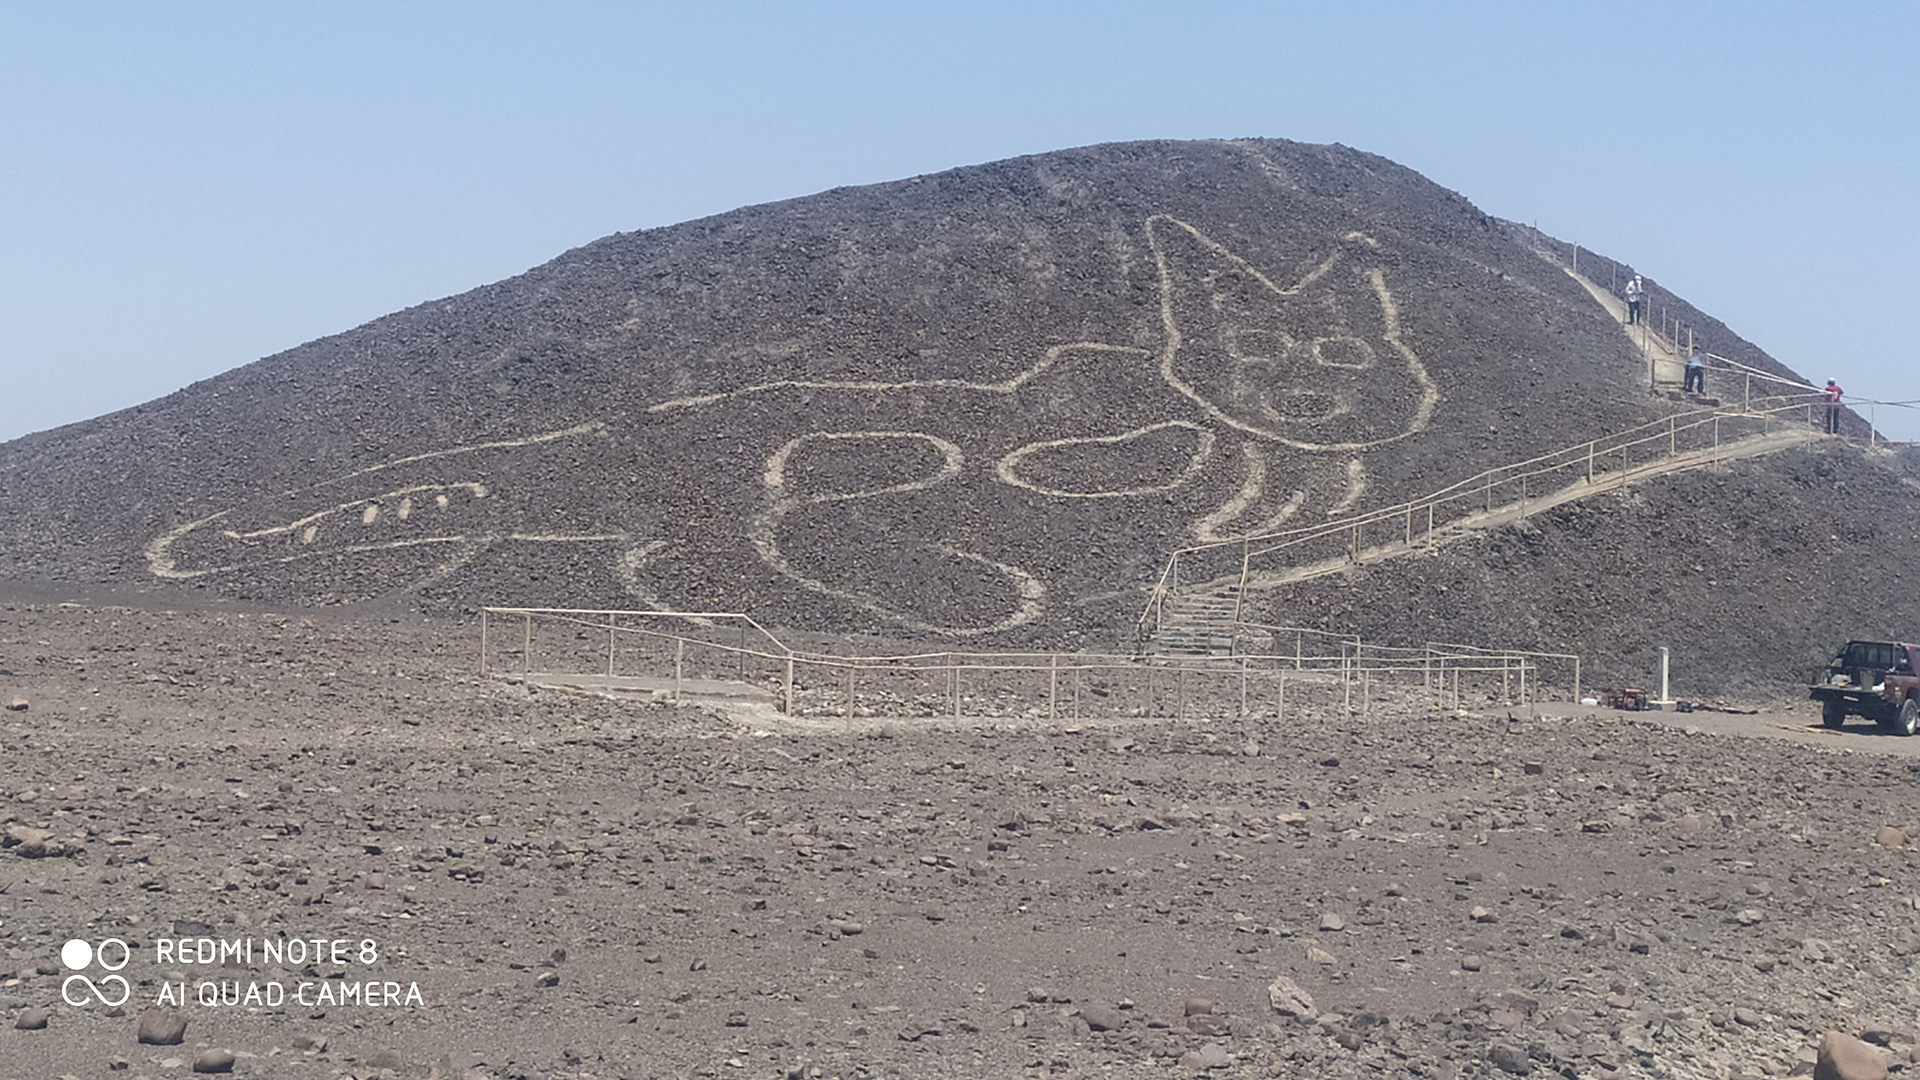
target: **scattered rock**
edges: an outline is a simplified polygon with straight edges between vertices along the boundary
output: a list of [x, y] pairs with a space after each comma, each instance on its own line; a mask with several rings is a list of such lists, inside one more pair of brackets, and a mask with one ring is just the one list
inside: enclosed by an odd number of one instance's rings
[[28, 710], [30, 706], [29, 700], [21, 696], [16, 696], [10, 699], [6, 707], [10, 711], [22, 712]]
[[25, 1031], [42, 1030], [48, 1027], [50, 1016], [50, 1011], [42, 1007], [25, 1009], [18, 1016], [14, 1025], [15, 1029]]
[[1268, 987], [1270, 1005], [1274, 1011], [1283, 1015], [1312, 1019], [1318, 1016], [1318, 1011], [1310, 994], [1289, 978], [1282, 976], [1275, 978]]
[[1232, 1065], [1232, 1057], [1226, 1048], [1216, 1043], [1209, 1043], [1186, 1053], [1180, 1060], [1181, 1067], [1193, 1070], [1225, 1069]]
[[1905, 846], [1907, 838], [1904, 832], [1900, 829], [1890, 825], [1879, 827], [1874, 836], [1874, 842], [1882, 847], [1893, 848], [1900, 848]]
[[1497, 921], [1497, 915], [1491, 910], [1482, 906], [1476, 906], [1471, 909], [1470, 916], [1473, 921], [1477, 923], [1489, 924]]
[[182, 1044], [188, 1021], [182, 1016], [155, 1008], [148, 1008], [142, 1014], [137, 1031], [137, 1041], [142, 1044], [168, 1046]]
[[236, 1061], [236, 1055], [232, 1050], [211, 1048], [202, 1051], [194, 1057], [191, 1067], [192, 1071], [198, 1073], [227, 1073], [232, 1071]]
[[27, 858], [41, 858], [65, 854], [64, 847], [54, 840], [52, 832], [16, 824], [8, 826], [4, 837], [0, 839], [0, 847], [13, 849], [15, 853]]
[[1125, 1025], [1126, 1019], [1124, 1013], [1117, 1009], [1100, 1006], [1082, 1007], [1080, 1015], [1087, 1024], [1090, 1030], [1097, 1032], [1118, 1031]]
[[1192, 1033], [1203, 1036], [1213, 1036], [1229, 1034], [1229, 1025], [1223, 1017], [1209, 1014], [1187, 1016], [1185, 1025]]
[[1483, 957], [1477, 954], [1465, 954], [1460, 961], [1460, 965], [1463, 970], [1470, 972], [1478, 972], [1483, 970], [1485, 962]]
[[1822, 1035], [1813, 1074], [1816, 1080], [1886, 1080], [1889, 1072], [1886, 1057], [1881, 1051], [1846, 1033], [1829, 1030]]
[[1195, 997], [1186, 1000], [1183, 1007], [1183, 1015], [1190, 1017], [1198, 1015], [1207, 1015], [1213, 1012], [1213, 1003], [1210, 999]]
[[1504, 1072], [1516, 1075], [1526, 1075], [1531, 1072], [1532, 1064], [1525, 1050], [1506, 1044], [1494, 1044], [1489, 1053], [1489, 1059], [1494, 1066]]
[[1319, 922], [1319, 929], [1324, 932], [1342, 932], [1346, 926], [1344, 918], [1336, 913], [1329, 912], [1322, 915]]

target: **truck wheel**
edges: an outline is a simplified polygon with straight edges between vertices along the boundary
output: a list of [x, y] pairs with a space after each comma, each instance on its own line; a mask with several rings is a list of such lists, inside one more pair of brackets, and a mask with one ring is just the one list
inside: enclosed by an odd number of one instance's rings
[[1912, 697], [1908, 697], [1899, 708], [1894, 726], [1895, 733], [1904, 736], [1911, 736], [1920, 730], [1920, 706]]
[[1839, 729], [1843, 727], [1846, 715], [1845, 705], [1839, 700], [1830, 698], [1823, 702], [1822, 721], [1825, 727], [1831, 729]]

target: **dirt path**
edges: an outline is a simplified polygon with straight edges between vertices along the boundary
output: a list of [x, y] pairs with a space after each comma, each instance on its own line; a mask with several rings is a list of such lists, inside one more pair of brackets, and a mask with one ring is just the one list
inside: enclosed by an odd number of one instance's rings
[[1580, 283], [1622, 327], [1626, 334], [1643, 357], [1651, 356], [1654, 367], [1654, 384], [1677, 386], [1683, 384], [1685, 358], [1674, 343], [1647, 325], [1644, 320], [1632, 325], [1627, 325], [1628, 305], [1607, 289], [1570, 269], [1565, 269], [1566, 273]]
[[[1448, 522], [1444, 528], [1411, 543], [1401, 540], [1361, 549], [1356, 555], [1331, 558], [1278, 571], [1258, 571], [1247, 575], [1245, 587], [1250, 590], [1271, 589], [1347, 570], [1353, 566], [1426, 551], [1514, 523], [1569, 502], [1670, 474], [1708, 467], [1724, 462], [1775, 453], [1814, 441], [1820, 437], [1810, 429], [1788, 428], [1730, 442], [1718, 447], [1674, 454], [1651, 462], [1581, 480], [1535, 498], [1496, 507]], [[1238, 575], [1227, 575], [1208, 585], [1239, 585]]]

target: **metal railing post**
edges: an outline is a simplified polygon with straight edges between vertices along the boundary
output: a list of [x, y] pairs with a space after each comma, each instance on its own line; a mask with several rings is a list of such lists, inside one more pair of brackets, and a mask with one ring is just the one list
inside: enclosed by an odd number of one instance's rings
[[480, 645], [480, 656], [479, 675], [484, 678], [487, 674], [488, 668], [488, 610], [483, 607], [481, 613], [482, 619]]

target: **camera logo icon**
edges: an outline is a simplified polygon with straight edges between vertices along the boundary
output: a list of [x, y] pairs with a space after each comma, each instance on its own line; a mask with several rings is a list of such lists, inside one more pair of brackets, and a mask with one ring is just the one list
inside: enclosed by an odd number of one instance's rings
[[[104, 975], [97, 984], [85, 972], [97, 961], [101, 969], [108, 972], [117, 972], [127, 966], [131, 956], [131, 948], [122, 939], [110, 938], [101, 941], [97, 947], [81, 938], [66, 941], [60, 952], [62, 964], [72, 972], [63, 982], [61, 993], [63, 1000], [70, 1006], [85, 1007], [96, 1001], [110, 1007], [122, 1006], [130, 998], [131, 986], [125, 978], [117, 974]], [[76, 984], [85, 989], [76, 1000]], [[117, 989], [118, 999], [111, 997], [107, 991]]]

